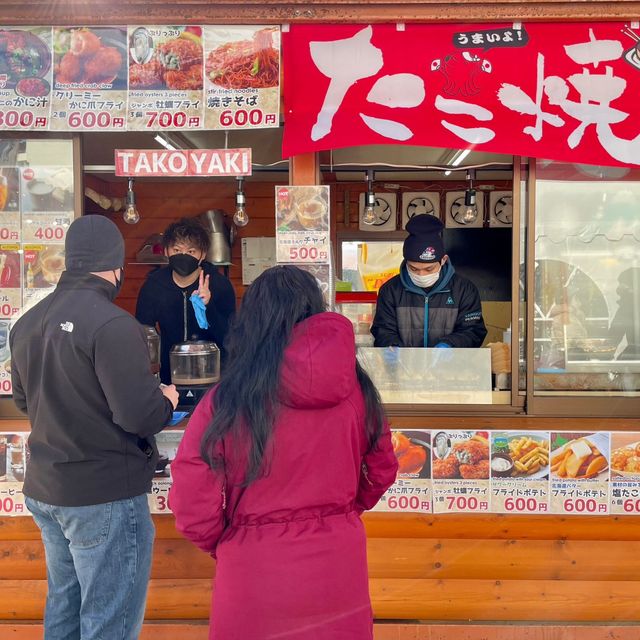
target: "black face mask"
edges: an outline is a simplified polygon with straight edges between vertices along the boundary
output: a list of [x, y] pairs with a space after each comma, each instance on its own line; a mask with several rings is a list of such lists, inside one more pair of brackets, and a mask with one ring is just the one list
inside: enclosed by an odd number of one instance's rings
[[173, 271], [180, 276], [185, 277], [193, 273], [199, 267], [199, 260], [193, 256], [181, 253], [179, 254], [175, 254], [169, 257], [169, 264]]
[[115, 278], [114, 291], [111, 299], [113, 300], [117, 297], [121, 290], [124, 279], [124, 266], [120, 270], [120, 278], [116, 277], [116, 272], [117, 271], [113, 270], [114, 280]]

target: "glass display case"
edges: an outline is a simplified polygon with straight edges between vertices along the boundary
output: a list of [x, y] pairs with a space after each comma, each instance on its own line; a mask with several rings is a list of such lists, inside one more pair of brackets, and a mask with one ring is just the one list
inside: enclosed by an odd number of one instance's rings
[[535, 301], [533, 319], [533, 348], [534, 390], [537, 395], [560, 393], [593, 393], [620, 395], [638, 394], [640, 386], [640, 177], [628, 169], [568, 165], [538, 161], [536, 166], [533, 292]]
[[397, 348], [393, 347], [381, 348], [359, 347], [358, 358], [378, 389], [385, 404], [457, 404], [490, 405], [494, 403], [494, 396], [492, 392], [491, 355], [490, 349], [441, 349], [419, 348]]

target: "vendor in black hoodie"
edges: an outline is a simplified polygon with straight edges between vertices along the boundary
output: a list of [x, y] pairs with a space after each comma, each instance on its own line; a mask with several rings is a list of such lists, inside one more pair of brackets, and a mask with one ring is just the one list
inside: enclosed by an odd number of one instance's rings
[[[142, 287], [137, 302], [136, 317], [140, 323], [158, 328], [161, 336], [161, 363], [160, 376], [163, 383], [169, 384], [171, 380], [169, 355], [171, 347], [178, 343], [190, 340], [208, 340], [216, 343], [224, 355], [224, 340], [227, 333], [230, 319], [235, 310], [235, 292], [229, 280], [218, 272], [213, 265], [205, 261], [210, 242], [208, 234], [202, 225], [193, 219], [183, 218], [178, 222], [170, 225], [163, 234], [164, 250], [169, 259], [169, 266], [161, 268], [151, 273]], [[192, 296], [199, 297], [205, 308], [207, 328], [202, 328], [197, 320]]]
[[404, 259], [399, 274], [385, 283], [379, 292], [375, 316], [371, 329], [377, 347], [397, 346], [403, 347], [472, 348], [480, 347], [487, 333], [483, 318], [478, 290], [472, 282], [457, 274], [445, 251], [442, 236], [443, 225], [439, 219], [429, 214], [414, 216], [407, 224], [406, 229], [409, 234], [404, 243], [403, 251]]

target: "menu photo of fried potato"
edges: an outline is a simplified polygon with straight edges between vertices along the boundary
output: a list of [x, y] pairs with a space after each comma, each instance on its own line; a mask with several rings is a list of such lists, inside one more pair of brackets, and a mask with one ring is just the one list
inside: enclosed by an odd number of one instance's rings
[[426, 479], [430, 478], [430, 462], [431, 434], [427, 431], [409, 431], [393, 430], [392, 435], [392, 445], [399, 464], [398, 475], [399, 478], [415, 478]]
[[609, 467], [609, 433], [585, 434], [575, 434], [553, 433], [551, 437], [552, 449], [550, 456], [551, 473], [553, 478], [585, 480], [594, 479], [608, 479], [607, 471]]
[[[487, 432], [442, 432], [435, 433], [434, 439], [432, 469], [432, 479], [488, 479], [490, 475], [490, 448]], [[460, 434], [462, 438], [457, 438]]]
[[542, 479], [547, 477], [549, 472], [549, 452], [550, 444], [547, 434], [529, 433], [493, 433], [492, 438], [492, 446], [491, 469], [492, 477], [503, 478], [515, 478]]
[[611, 474], [618, 480], [632, 480], [636, 481], [640, 480], [640, 433], [636, 432], [631, 432], [627, 433], [611, 433]]

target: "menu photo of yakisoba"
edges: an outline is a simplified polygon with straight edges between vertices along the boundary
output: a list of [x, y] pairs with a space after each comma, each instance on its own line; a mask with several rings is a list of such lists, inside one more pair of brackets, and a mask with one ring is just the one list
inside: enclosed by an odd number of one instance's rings
[[609, 433], [574, 434], [558, 433], [552, 433], [551, 438], [552, 451], [550, 455], [551, 475], [553, 479], [586, 480], [591, 480], [595, 479], [608, 480], [609, 458]]
[[542, 433], [506, 432], [508, 433], [492, 433], [491, 478], [527, 478], [533, 480], [539, 480], [547, 478], [549, 474], [549, 450], [550, 446], [548, 434]]
[[[448, 432], [443, 431], [435, 433], [433, 440], [433, 450], [432, 471], [433, 479], [490, 479], [490, 456], [489, 435], [487, 431], [469, 432]], [[456, 441], [455, 436], [460, 434], [462, 438]]]

